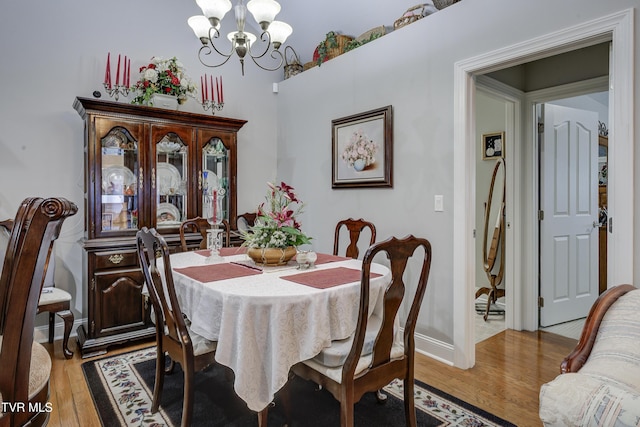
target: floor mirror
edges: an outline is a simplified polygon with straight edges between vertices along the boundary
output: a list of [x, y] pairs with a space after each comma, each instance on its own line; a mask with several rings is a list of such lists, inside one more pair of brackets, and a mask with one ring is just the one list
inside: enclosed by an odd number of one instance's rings
[[485, 205], [482, 253], [483, 265], [489, 284], [477, 290], [475, 297], [477, 298], [483, 295], [487, 295], [487, 301], [484, 307], [484, 321], [488, 318], [490, 311], [503, 314], [503, 310], [492, 308], [498, 299], [505, 295], [504, 288], [498, 288], [502, 281], [504, 274], [504, 250], [505, 232], [504, 228], [505, 220], [505, 164], [503, 158], [496, 160]]

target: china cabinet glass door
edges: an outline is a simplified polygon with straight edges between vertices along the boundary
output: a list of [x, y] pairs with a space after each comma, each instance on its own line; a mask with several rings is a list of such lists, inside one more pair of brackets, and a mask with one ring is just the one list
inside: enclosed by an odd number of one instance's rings
[[[202, 191], [203, 197], [213, 194], [214, 189], [224, 196], [221, 202], [222, 208], [223, 219], [229, 220], [229, 154], [227, 149], [220, 138], [214, 137], [209, 140], [204, 146], [202, 152]], [[203, 199], [203, 206], [207, 205]]]
[[156, 145], [156, 163], [155, 167], [156, 173], [155, 177], [156, 201], [156, 222], [159, 229], [177, 227], [183, 220], [187, 219], [188, 197], [187, 178], [188, 166], [188, 145], [175, 133], [167, 133]]
[[100, 227], [103, 232], [134, 230], [138, 228], [138, 220], [139, 204], [137, 178], [139, 167], [139, 158], [138, 143], [124, 127], [114, 127], [101, 140], [101, 210]]

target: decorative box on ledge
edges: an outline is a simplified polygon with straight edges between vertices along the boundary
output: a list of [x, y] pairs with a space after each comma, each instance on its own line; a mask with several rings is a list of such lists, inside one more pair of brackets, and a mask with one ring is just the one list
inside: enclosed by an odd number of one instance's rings
[[170, 95], [157, 94], [153, 94], [149, 102], [149, 105], [154, 107], [167, 109], [172, 110], [177, 110], [179, 106], [178, 98], [176, 96]]

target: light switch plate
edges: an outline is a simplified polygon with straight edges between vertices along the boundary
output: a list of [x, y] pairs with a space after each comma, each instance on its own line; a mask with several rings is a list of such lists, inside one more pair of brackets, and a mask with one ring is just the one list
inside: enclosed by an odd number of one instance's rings
[[444, 211], [444, 200], [443, 195], [435, 195], [434, 198], [434, 209], [436, 212], [440, 212]]

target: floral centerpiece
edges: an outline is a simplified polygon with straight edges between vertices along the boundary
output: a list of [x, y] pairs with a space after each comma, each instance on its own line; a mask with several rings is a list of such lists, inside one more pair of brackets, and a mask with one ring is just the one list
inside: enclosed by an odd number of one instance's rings
[[345, 148], [341, 156], [346, 163], [357, 171], [361, 171], [365, 168], [375, 163], [376, 159], [375, 157], [378, 150], [378, 145], [373, 140], [369, 139], [365, 133], [360, 129], [353, 133], [348, 144]]
[[186, 102], [188, 96], [194, 97], [197, 90], [195, 85], [191, 79], [186, 75], [184, 65], [175, 57], [168, 59], [158, 57], [153, 57], [149, 64], [140, 68], [140, 76], [137, 82], [132, 86], [130, 90], [135, 92], [136, 96], [131, 102], [135, 104], [142, 104], [147, 105], [154, 94], [160, 94], [176, 96], [180, 104]]
[[[311, 238], [307, 236], [301, 231], [301, 227], [296, 217], [303, 211], [304, 205], [297, 197], [293, 188], [282, 181], [279, 186], [272, 183], [267, 183], [269, 189], [266, 197], [266, 201], [259, 205], [254, 225], [247, 231], [243, 232], [244, 246], [248, 247], [248, 255], [258, 264], [272, 265], [284, 264], [296, 254], [296, 246], [310, 243]], [[269, 258], [268, 249], [276, 251], [273, 255], [276, 259]]]

